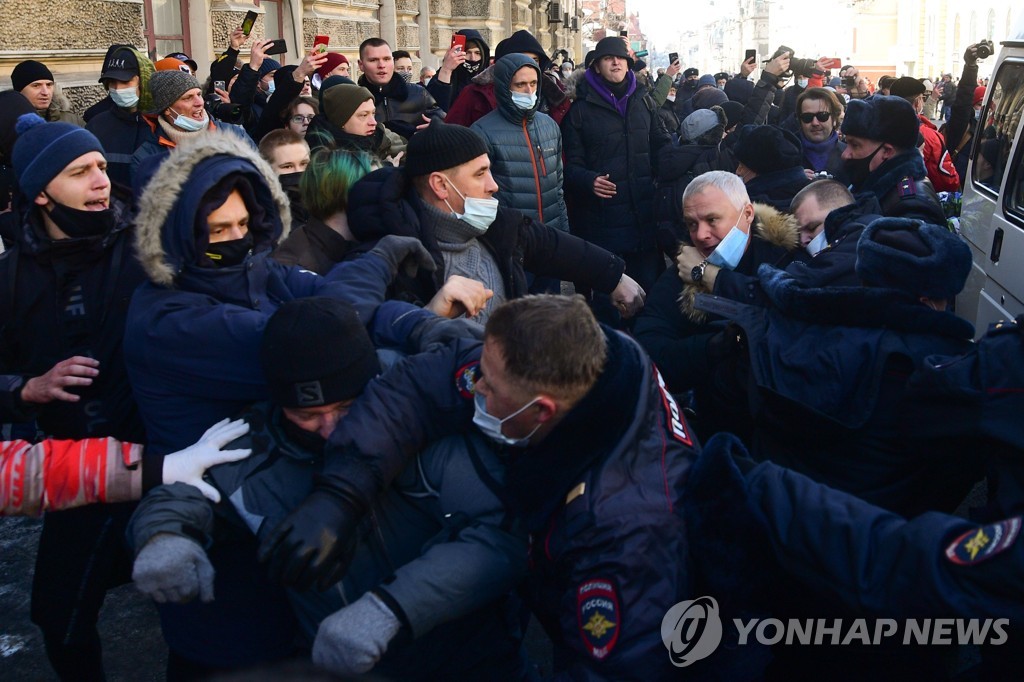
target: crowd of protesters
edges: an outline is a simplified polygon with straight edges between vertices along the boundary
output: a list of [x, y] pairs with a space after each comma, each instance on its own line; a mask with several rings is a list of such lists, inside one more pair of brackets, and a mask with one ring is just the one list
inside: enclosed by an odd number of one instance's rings
[[[532, 614], [551, 639], [556, 679], [659, 680], [677, 677], [683, 624], [662, 622], [673, 604], [711, 594], [735, 645], [734, 617], [1006, 617], [1013, 637], [1024, 614], [1024, 544], [1020, 545], [1024, 320], [1006, 321], [981, 336], [951, 309], [971, 270], [971, 250], [948, 224], [939, 193], [959, 191], [973, 144], [983, 144], [977, 44], [968, 48], [959, 84], [893, 75], [872, 84], [853, 67], [797, 59], [788, 51], [740, 63], [738, 73], [705, 74], [676, 62], [653, 73], [620, 37], [605, 38], [577, 65], [563, 53], [550, 59], [535, 36], [519, 30], [492, 46], [474, 29], [417, 77], [411, 55], [376, 37], [363, 41], [356, 61], [317, 48], [284, 66], [238, 28], [206, 73], [185, 53], [152, 59], [133, 45], [110, 45], [99, 78], [109, 96], [82, 113], [70, 111], [48, 66], [33, 60], [15, 66], [11, 92], [0, 93], [0, 390], [2, 514], [44, 514], [30, 610], [55, 673], [63, 680], [104, 679], [96, 621], [107, 589], [131, 581], [155, 602], [168, 652], [167, 680], [186, 680], [303, 662], [343, 677], [371, 673], [378, 679], [537, 680], [542, 673], [523, 651], [524, 628]], [[718, 679], [943, 679], [943, 657], [930, 647], [741, 647], [724, 645], [691, 670]], [[984, 654], [982, 669], [994, 679], [1020, 669], [1012, 646]], [[986, 476], [989, 502], [968, 520], [952, 513]]]

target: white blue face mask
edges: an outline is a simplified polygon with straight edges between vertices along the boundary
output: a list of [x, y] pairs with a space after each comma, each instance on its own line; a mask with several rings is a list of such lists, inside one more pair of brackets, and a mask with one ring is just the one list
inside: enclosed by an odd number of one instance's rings
[[276, 87], [275, 81], [271, 80], [267, 85], [266, 93], [268, 97], [274, 94]]
[[801, 88], [806, 88], [808, 84], [808, 79], [804, 78], [802, 79], [797, 79], [796, 82], [797, 86]]
[[136, 88], [112, 89], [108, 90], [108, 95], [115, 105], [122, 108], [131, 108], [137, 106], [140, 99]]
[[494, 221], [497, 214], [499, 202], [495, 199], [466, 198], [448, 179], [449, 184], [464, 201], [464, 213], [460, 214], [454, 211], [449, 203], [445, 200], [454, 215], [460, 220], [482, 231], [486, 231]]
[[538, 424], [527, 436], [520, 438], [510, 438], [502, 433], [503, 423], [515, 417], [537, 402], [539, 398], [534, 398], [522, 407], [503, 419], [498, 418], [486, 412], [486, 399], [482, 394], [476, 393], [474, 397], [474, 413], [473, 422], [485, 436], [499, 443], [515, 447], [524, 447], [528, 445], [530, 439], [542, 425]]
[[201, 121], [197, 121], [191, 117], [178, 113], [172, 125], [182, 130], [189, 132], [197, 132], [206, 128], [209, 124], [209, 119], [204, 111], [204, 117]]
[[745, 252], [749, 237], [749, 234], [742, 231], [737, 226], [733, 226], [727, 235], [718, 245], [708, 259], [708, 263], [725, 269], [732, 270], [736, 268]]
[[514, 106], [523, 111], [531, 111], [535, 106], [537, 101], [537, 97], [536, 93], [529, 93], [511, 92], [511, 100]]
[[810, 255], [814, 256], [826, 247], [828, 243], [824, 229], [807, 244], [805, 248]]

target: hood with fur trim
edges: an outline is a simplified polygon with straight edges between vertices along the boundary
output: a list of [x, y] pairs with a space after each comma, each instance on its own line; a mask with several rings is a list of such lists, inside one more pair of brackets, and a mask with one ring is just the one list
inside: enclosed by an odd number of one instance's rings
[[[800, 246], [798, 225], [794, 216], [782, 212], [768, 205], [755, 203], [754, 239], [758, 239], [773, 247], [781, 248], [791, 252]], [[697, 324], [704, 324], [707, 320], [707, 314], [695, 308], [695, 300], [698, 293], [710, 293], [705, 283], [686, 282], [679, 297], [679, 304], [683, 314]], [[750, 256], [756, 245], [752, 242], [736, 270], [755, 277], [760, 262], [751, 262]]]
[[229, 174], [240, 173], [245, 175], [252, 185], [257, 201], [266, 211], [265, 220], [250, 227], [254, 237], [254, 252], [271, 249], [276, 242], [286, 237], [290, 229], [291, 215], [288, 199], [271, 167], [243, 138], [229, 131], [212, 130], [177, 146], [161, 164], [146, 184], [139, 199], [139, 211], [135, 230], [137, 254], [149, 279], [158, 286], [171, 287], [184, 269], [200, 267], [194, 224], [205, 194]]

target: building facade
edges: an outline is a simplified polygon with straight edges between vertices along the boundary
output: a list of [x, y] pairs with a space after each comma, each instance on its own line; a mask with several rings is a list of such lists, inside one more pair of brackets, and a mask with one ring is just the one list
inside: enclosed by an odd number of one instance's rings
[[358, 45], [367, 38], [380, 36], [394, 48], [410, 51], [416, 66], [438, 67], [455, 31], [464, 28], [478, 29], [492, 47], [511, 33], [524, 28], [534, 34], [550, 54], [564, 48], [576, 59], [581, 59], [580, 0], [553, 2], [546, 0], [59, 0], [0, 0], [0, 88], [10, 87], [9, 73], [23, 59], [35, 59], [48, 65], [74, 108], [81, 109], [104, 95], [96, 80], [108, 45], [115, 43], [131, 43], [158, 58], [173, 52], [186, 52], [198, 62], [200, 80], [208, 74], [208, 64], [227, 47], [229, 35], [251, 9], [260, 15], [250, 36], [285, 39], [290, 50], [282, 61], [296, 64], [310, 48], [316, 35], [330, 35], [330, 50], [346, 54], [355, 71]]

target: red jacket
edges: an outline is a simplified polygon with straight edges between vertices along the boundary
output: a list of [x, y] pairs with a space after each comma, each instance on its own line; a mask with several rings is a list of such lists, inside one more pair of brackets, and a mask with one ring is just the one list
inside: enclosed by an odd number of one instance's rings
[[921, 122], [920, 132], [924, 140], [922, 152], [928, 177], [933, 185], [936, 192], [949, 191], [960, 191], [961, 183], [958, 173], [949, 156], [944, 138], [933, 123], [922, 115], [918, 115]]
[[[446, 123], [469, 127], [476, 121], [497, 108], [493, 80], [493, 65], [475, 77], [468, 85], [464, 87], [450, 107], [445, 118]], [[541, 111], [548, 114], [559, 126], [572, 103], [564, 93], [559, 82], [551, 76], [545, 75], [538, 96], [542, 99]], [[549, 95], [554, 95], [561, 94], [558, 105], [550, 106], [552, 99]]]
[[0, 441], [0, 516], [19, 515], [38, 515], [45, 511], [59, 510], [97, 502], [120, 502], [140, 499], [142, 491], [142, 468], [140, 464], [143, 446], [124, 443], [112, 438], [92, 438], [80, 440], [46, 440], [34, 445], [25, 441]]

